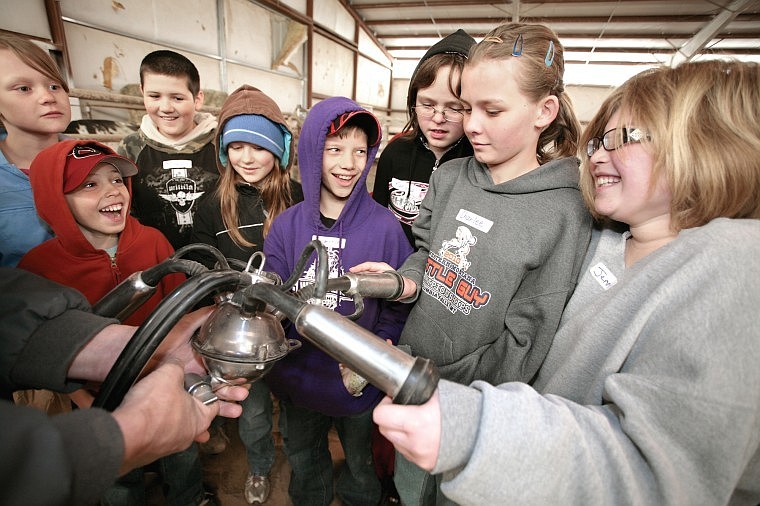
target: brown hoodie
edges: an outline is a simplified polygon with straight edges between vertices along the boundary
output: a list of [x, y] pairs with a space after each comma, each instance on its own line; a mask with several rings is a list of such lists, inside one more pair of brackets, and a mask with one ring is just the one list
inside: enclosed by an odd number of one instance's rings
[[271, 98], [255, 87], [248, 85], [243, 85], [229, 95], [223, 105], [219, 115], [218, 125], [214, 141], [217, 154], [216, 160], [217, 168], [220, 174], [226, 169], [222, 164], [218, 155], [225, 123], [235, 116], [246, 114], [256, 114], [261, 115], [275, 123], [282, 125], [291, 135], [289, 146], [289, 159], [286, 167], [280, 167], [284, 170], [289, 170], [295, 156], [295, 141], [283, 115], [279, 107]]

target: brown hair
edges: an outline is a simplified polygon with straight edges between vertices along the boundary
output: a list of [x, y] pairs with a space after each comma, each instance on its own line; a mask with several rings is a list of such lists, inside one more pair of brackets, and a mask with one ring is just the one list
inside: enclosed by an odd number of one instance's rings
[[[288, 172], [281, 169], [277, 157], [275, 157], [273, 170], [257, 186], [261, 196], [264, 212], [266, 216], [263, 226], [262, 234], [265, 238], [270, 229], [273, 219], [292, 204], [290, 177]], [[219, 197], [222, 219], [233, 242], [241, 247], [264, 246], [254, 244], [245, 239], [239, 230], [238, 203], [239, 195], [236, 186], [242, 183], [240, 177], [231, 166], [221, 174], [215, 194]]]
[[430, 57], [419, 65], [410, 83], [407, 98], [407, 111], [409, 115], [409, 119], [403, 129], [404, 136], [413, 137], [418, 137], [421, 133], [418, 119], [413, 109], [416, 103], [419, 90], [430, 87], [435, 81], [439, 72], [445, 69], [449, 69], [449, 81], [448, 86], [450, 91], [455, 97], [459, 96], [461, 89], [461, 72], [467, 59], [464, 55], [457, 53], [440, 53]]
[[[676, 231], [701, 226], [718, 217], [737, 218], [760, 218], [760, 87], [760, 64], [713, 60], [688, 63], [672, 68], [664, 67], [644, 72], [628, 80], [607, 98], [584, 132], [582, 139], [583, 147], [592, 138], [602, 134], [610, 118], [619, 110], [626, 126], [645, 129], [650, 138], [643, 145], [653, 155], [652, 185], [662, 176], [673, 194], [670, 206], [671, 224]], [[589, 157], [583, 156], [580, 184], [587, 205], [596, 217], [600, 217], [594, 210], [594, 183]]]
[[0, 33], [0, 50], [5, 49], [10, 51], [20, 59], [23, 63], [42, 74], [51, 80], [61, 85], [65, 92], [69, 94], [69, 87], [60, 69], [51, 56], [44, 50], [29, 40], [16, 36], [4, 33]]
[[556, 119], [540, 133], [536, 152], [538, 160], [542, 164], [552, 160], [576, 155], [581, 128], [576, 116], [571, 102], [564, 90], [564, 50], [555, 32], [544, 24], [508, 23], [497, 27], [487, 34], [471, 51], [465, 66], [470, 66], [488, 60], [503, 60], [511, 58], [519, 58], [520, 70], [517, 79], [521, 92], [536, 102], [548, 96], [556, 96], [559, 102], [559, 108]]
[[159, 50], [150, 53], [143, 58], [139, 69], [141, 86], [144, 86], [144, 79], [145, 73], [150, 73], [170, 76], [180, 78], [185, 78], [187, 81], [187, 86], [193, 97], [197, 97], [200, 91], [200, 80], [199, 73], [195, 65], [185, 56], [173, 51], [167, 50]]

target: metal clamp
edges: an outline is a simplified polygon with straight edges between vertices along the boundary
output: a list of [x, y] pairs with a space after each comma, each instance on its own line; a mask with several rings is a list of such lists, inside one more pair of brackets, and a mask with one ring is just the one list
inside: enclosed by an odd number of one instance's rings
[[184, 387], [189, 393], [205, 405], [208, 405], [218, 400], [218, 397], [214, 393], [209, 379], [194, 373], [186, 373], [184, 380]]

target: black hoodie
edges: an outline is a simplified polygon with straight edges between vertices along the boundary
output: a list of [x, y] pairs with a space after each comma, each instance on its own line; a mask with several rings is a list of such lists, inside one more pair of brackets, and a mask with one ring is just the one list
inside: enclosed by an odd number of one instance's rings
[[[473, 151], [469, 142], [463, 135], [439, 160], [428, 146], [425, 138], [422, 134], [418, 136], [404, 135], [392, 139], [379, 157], [373, 190], [373, 198], [379, 203], [392, 211], [401, 224], [410, 243], [414, 246], [414, 242], [411, 227], [419, 212], [420, 204], [427, 191], [429, 178], [434, 170], [442, 163], [454, 159], [472, 155]], [[460, 54], [466, 57], [475, 40], [463, 30], [459, 29], [441, 40], [431, 47], [422, 58], [415, 69], [410, 85], [423, 62], [435, 55], [449, 53]], [[411, 110], [415, 97], [408, 96], [408, 109]]]

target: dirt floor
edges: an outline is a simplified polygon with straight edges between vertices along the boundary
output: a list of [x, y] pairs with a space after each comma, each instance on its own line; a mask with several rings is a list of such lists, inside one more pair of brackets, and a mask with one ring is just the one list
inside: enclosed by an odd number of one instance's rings
[[[204, 472], [204, 480], [206, 485], [214, 494], [217, 504], [221, 506], [247, 506], [243, 491], [248, 469], [244, 448], [237, 432], [237, 420], [226, 420], [225, 425], [225, 432], [230, 439], [230, 443], [225, 451], [217, 455], [201, 455]], [[274, 464], [270, 476], [272, 491], [270, 496], [265, 505], [270, 506], [284, 506], [292, 504], [287, 493], [290, 473], [290, 468], [282, 448], [282, 441], [279, 432], [275, 431], [274, 435], [275, 439], [276, 455]], [[343, 463], [343, 453], [336, 433], [330, 433], [330, 448], [336, 468]], [[341, 501], [337, 499], [332, 502], [333, 506], [342, 505]]]

